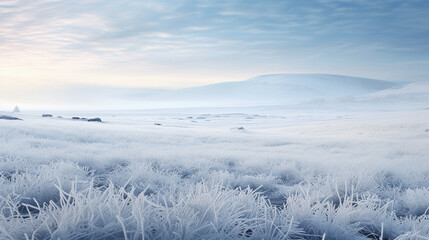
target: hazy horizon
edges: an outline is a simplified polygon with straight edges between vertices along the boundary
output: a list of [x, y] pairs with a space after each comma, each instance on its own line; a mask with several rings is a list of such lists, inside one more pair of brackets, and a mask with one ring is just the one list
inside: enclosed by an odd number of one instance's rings
[[407, 102], [407, 94], [414, 94], [416, 99], [424, 97], [429, 86], [428, 82], [402, 81], [386, 81], [377, 79], [328, 74], [267, 74], [244, 80], [217, 83], [194, 87], [176, 88], [142, 88], [87, 85], [83, 84], [53, 85], [40, 89], [30, 87], [17, 89], [20, 93], [27, 92], [24, 97], [13, 91], [2, 91], [0, 88], [1, 98], [8, 100], [0, 102], [0, 111], [8, 112], [18, 105], [23, 111], [53, 111], [57, 112], [78, 111], [108, 111], [161, 109], [180, 108], [209, 108], [275, 106], [312, 108], [315, 103], [321, 108], [321, 103], [330, 104], [341, 104], [345, 106], [362, 101], [372, 101], [374, 106], [387, 100], [392, 104], [402, 104]]

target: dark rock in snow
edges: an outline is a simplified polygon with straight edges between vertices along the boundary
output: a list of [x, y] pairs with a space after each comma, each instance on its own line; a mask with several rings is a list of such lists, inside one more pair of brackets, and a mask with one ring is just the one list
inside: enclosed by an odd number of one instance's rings
[[99, 118], [91, 118], [86, 121], [90, 122], [101, 122], [103, 121]]
[[53, 117], [53, 115], [49, 114], [42, 114], [42, 117]]
[[154, 123], [154, 125], [161, 126], [163, 124], [159, 123]]
[[244, 127], [239, 127], [236, 129], [241, 130], [245, 130]]
[[5, 115], [0, 115], [0, 119], [7, 120], [23, 120], [21, 119], [16, 117]]
[[86, 120], [86, 118], [80, 118], [80, 120]]
[[72, 117], [73, 120], [79, 120], [81, 118], [79, 117]]
[[426, 129], [425, 132], [429, 132], [429, 129]]

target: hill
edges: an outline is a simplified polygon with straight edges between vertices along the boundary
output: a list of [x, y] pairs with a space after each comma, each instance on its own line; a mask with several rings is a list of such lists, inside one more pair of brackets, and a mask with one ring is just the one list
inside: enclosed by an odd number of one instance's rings
[[242, 81], [221, 83], [197, 87], [187, 88], [165, 92], [147, 97], [143, 98], [144, 100], [158, 104], [163, 103], [168, 104], [179, 105], [183, 107], [224, 106], [241, 106], [264, 105], [277, 105], [292, 104], [311, 101], [319, 99], [331, 99], [349, 97], [377, 92], [402, 85], [400, 83], [371, 79], [338, 75], [318, 74], [274, 74], [261, 76]]

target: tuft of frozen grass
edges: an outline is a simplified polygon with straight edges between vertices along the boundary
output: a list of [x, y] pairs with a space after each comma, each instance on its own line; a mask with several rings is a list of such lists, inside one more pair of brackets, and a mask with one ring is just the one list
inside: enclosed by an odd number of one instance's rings
[[[36, 201], [40, 203], [45, 203], [58, 198], [58, 195], [54, 183], [58, 182], [65, 191], [69, 191], [71, 188], [72, 181], [77, 181], [82, 183], [83, 187], [87, 187], [91, 173], [74, 163], [68, 162], [59, 162], [55, 163], [50, 163], [46, 165], [28, 166], [23, 166], [21, 171], [17, 169], [14, 171], [0, 171], [0, 177], [1, 185], [0, 192], [0, 196], [6, 196], [10, 197], [14, 196], [21, 203], [31, 202]], [[0, 206], [2, 206], [1, 201]]]
[[[263, 196], [250, 189], [226, 189], [220, 184], [211, 185], [203, 183], [195, 184], [186, 191], [173, 194], [166, 192], [149, 196], [143, 193], [135, 195], [132, 188], [129, 192], [122, 188], [117, 188], [112, 184], [103, 189], [91, 187], [79, 191], [78, 184], [74, 183], [68, 193], [58, 186], [59, 200], [41, 204], [36, 201], [32, 204], [22, 204], [7, 198], [7, 206], [3, 210], [8, 210], [9, 215], [0, 215], [0, 237], [15, 239], [121, 239], [220, 239], [295, 239], [300, 237], [301, 231], [291, 217], [283, 214], [276, 208], [269, 204]], [[21, 206], [29, 210], [25, 214], [18, 210]]]
[[425, 187], [427, 188], [406, 189], [400, 197], [399, 199], [403, 212], [400, 214], [405, 215], [420, 216], [429, 214], [429, 188]]

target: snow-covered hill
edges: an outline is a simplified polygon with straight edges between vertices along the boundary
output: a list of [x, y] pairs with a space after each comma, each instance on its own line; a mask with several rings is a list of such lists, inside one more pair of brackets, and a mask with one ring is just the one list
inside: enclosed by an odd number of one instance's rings
[[161, 93], [141, 99], [150, 102], [154, 104], [177, 105], [184, 107], [243, 106], [266, 105], [276, 105], [293, 104], [312, 101], [319, 99], [325, 99], [323, 100], [351, 97], [380, 91], [395, 87], [401, 86], [403, 83], [383, 81], [372, 79], [346, 76], [322, 74], [275, 74], [256, 77], [245, 81], [229, 82], [221, 83], [198, 87], [188, 88]]

